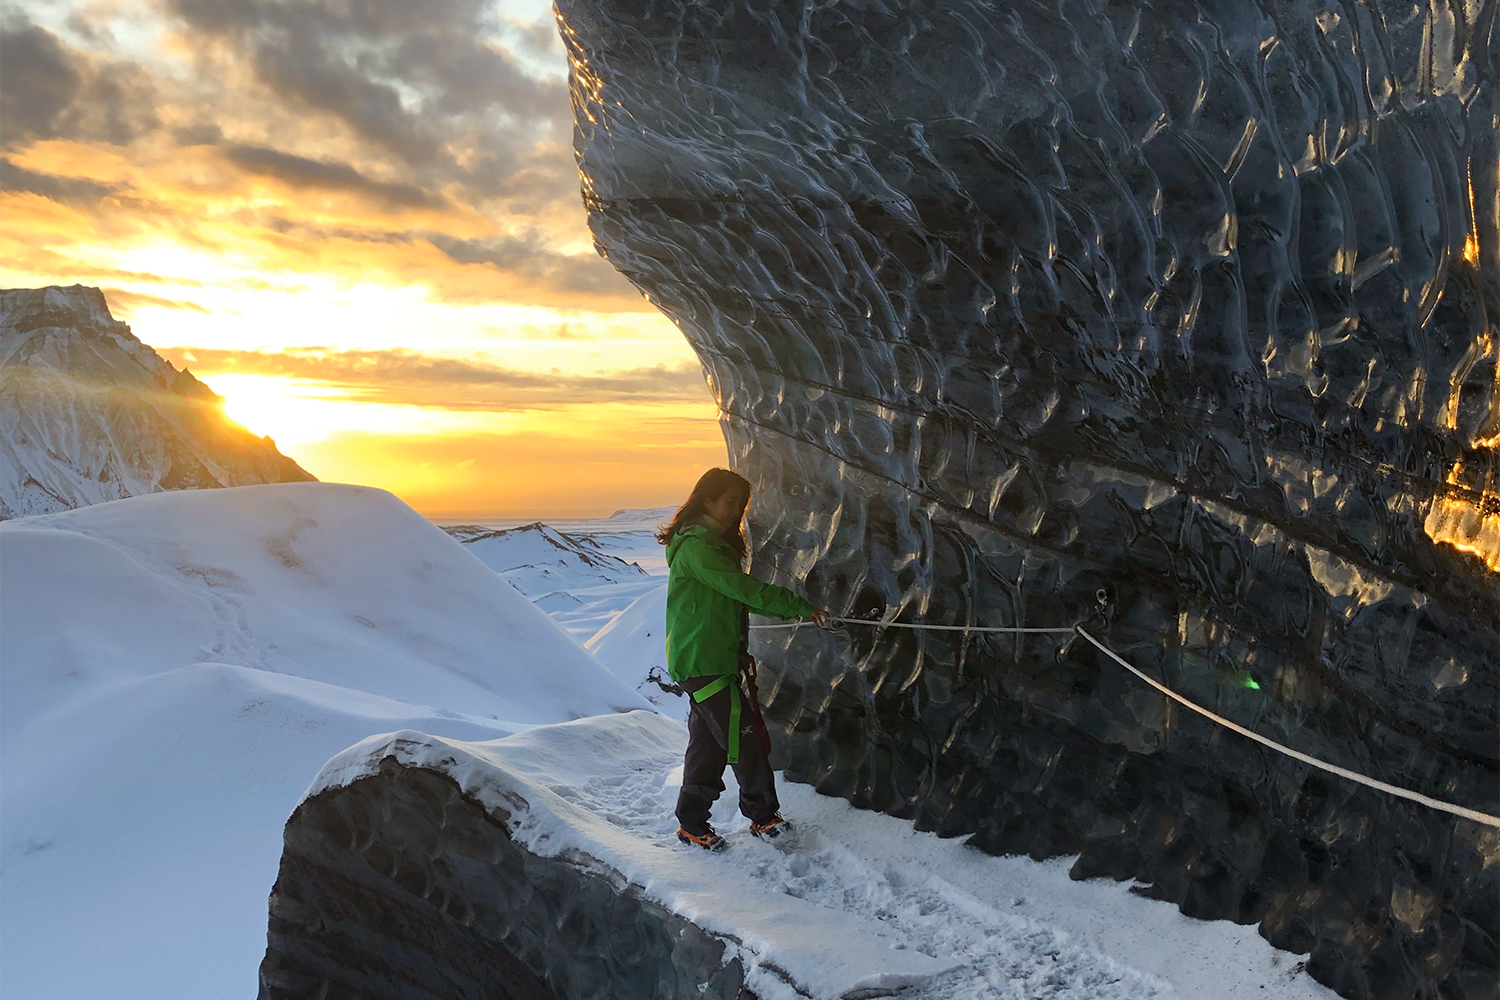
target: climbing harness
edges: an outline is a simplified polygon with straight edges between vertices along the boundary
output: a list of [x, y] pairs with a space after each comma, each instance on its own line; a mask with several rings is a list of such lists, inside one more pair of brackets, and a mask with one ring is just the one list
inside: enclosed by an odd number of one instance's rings
[[740, 724], [742, 708], [739, 686], [736, 674], [724, 674], [698, 690], [692, 693], [693, 702], [702, 703], [727, 688], [730, 690], [731, 703], [727, 741], [728, 764], [739, 763]]
[[751, 720], [751, 728], [755, 734], [762, 757], [769, 758], [772, 748], [770, 737], [761, 709], [757, 683], [758, 675], [758, 665], [753, 657], [746, 656], [741, 672], [745, 687], [745, 694], [750, 710]]
[[[967, 633], [1034, 634], [1077, 634], [1092, 644], [1122, 667], [1166, 696], [1202, 716], [1250, 739], [1309, 765], [1378, 790], [1493, 827], [1500, 827], [1500, 817], [1453, 804], [1377, 780], [1301, 752], [1258, 734], [1200, 706], [1155, 680], [1125, 660], [1079, 625], [1063, 627], [1006, 627], [963, 625], [934, 625], [854, 618], [828, 617], [828, 623], [884, 628], [902, 628], [926, 631], [954, 631]], [[791, 622], [749, 625], [751, 629], [799, 628], [811, 623], [804, 619]], [[705, 688], [694, 696], [700, 700], [709, 689]], [[710, 688], [722, 690], [718, 682]]]

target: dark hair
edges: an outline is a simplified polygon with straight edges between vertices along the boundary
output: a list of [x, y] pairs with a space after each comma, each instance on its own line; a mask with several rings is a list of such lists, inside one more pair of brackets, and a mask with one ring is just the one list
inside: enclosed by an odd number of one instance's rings
[[[707, 504], [723, 496], [732, 489], [742, 490], [748, 501], [751, 489], [748, 481], [733, 471], [721, 468], [713, 468], [702, 475], [694, 487], [688, 499], [678, 510], [669, 523], [659, 526], [654, 538], [663, 545], [668, 544], [673, 536], [705, 513]], [[746, 544], [741, 527], [742, 516], [732, 525], [726, 525], [725, 539], [741, 558], [745, 555]]]

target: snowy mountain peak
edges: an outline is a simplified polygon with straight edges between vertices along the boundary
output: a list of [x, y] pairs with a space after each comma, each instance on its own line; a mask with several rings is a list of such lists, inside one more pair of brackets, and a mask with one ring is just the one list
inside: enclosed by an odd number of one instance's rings
[[11, 289], [0, 291], [0, 324], [10, 324], [12, 313], [21, 312], [32, 318], [44, 318], [51, 314], [64, 320], [49, 324], [55, 326], [67, 325], [67, 321], [82, 321], [91, 326], [120, 328], [133, 341], [126, 324], [113, 319], [101, 289], [79, 285], [69, 287], [53, 286], [35, 289]]
[[313, 480], [267, 438], [260, 438], [224, 416], [218, 395], [187, 371], [179, 371], [133, 335], [128, 325], [113, 318], [101, 289], [77, 286], [0, 290], [0, 519], [53, 512], [155, 491]]
[[610, 554], [592, 537], [567, 534], [540, 522], [499, 530], [472, 525], [447, 526], [444, 530], [460, 541], [479, 558], [527, 596], [538, 597], [564, 589], [577, 590], [646, 579], [650, 575], [637, 564]]

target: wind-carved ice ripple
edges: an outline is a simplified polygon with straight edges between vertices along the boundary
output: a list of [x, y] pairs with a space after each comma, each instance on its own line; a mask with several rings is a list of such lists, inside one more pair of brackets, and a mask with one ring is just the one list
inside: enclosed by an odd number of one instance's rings
[[[1500, 313], [1500, 43], [1494, 3], [1144, 3], [896, 0], [557, 0], [569, 56], [584, 200], [599, 249], [680, 327], [702, 359], [735, 464], [751, 478], [754, 567], [840, 613], [948, 623], [1051, 625], [1093, 620], [1112, 647], [1197, 702], [1271, 737], [1348, 768], [1492, 813], [1500, 811], [1496, 731], [1500, 686], [1500, 392], [1495, 331]], [[1075, 875], [1138, 876], [1194, 916], [1253, 922], [1278, 946], [1311, 953], [1308, 970], [1348, 996], [1490, 996], [1500, 959], [1500, 837], [1480, 826], [1326, 776], [1180, 711], [1075, 640], [862, 630], [763, 634], [764, 693], [788, 776], [997, 852], [1080, 853]]]

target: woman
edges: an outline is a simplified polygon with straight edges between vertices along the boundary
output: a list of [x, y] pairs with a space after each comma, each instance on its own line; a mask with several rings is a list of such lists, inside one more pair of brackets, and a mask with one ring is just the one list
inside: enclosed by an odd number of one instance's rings
[[751, 822], [751, 834], [773, 839], [790, 827], [779, 811], [772, 770], [750, 722], [758, 705], [747, 711], [739, 672], [748, 662], [747, 612], [786, 619], [805, 615], [822, 625], [828, 614], [787, 589], [759, 581], [741, 570], [746, 544], [740, 527], [750, 495], [750, 483], [732, 471], [714, 468], [703, 475], [670, 523], [657, 532], [656, 539], [665, 546], [669, 572], [666, 614], [667, 664], [671, 678], [690, 694], [689, 737], [677, 810], [679, 841], [716, 851], [727, 845], [708, 823], [712, 805], [725, 788], [722, 777], [726, 763], [733, 766], [740, 788], [740, 809]]

